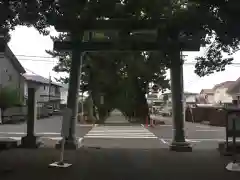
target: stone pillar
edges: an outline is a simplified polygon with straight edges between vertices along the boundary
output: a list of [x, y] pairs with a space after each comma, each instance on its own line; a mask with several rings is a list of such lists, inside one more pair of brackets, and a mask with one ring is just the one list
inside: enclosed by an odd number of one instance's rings
[[40, 144], [41, 143], [37, 142], [37, 138], [34, 133], [34, 127], [37, 116], [36, 99], [36, 88], [33, 87], [29, 87], [28, 90], [28, 102], [27, 107], [28, 105], [27, 122], [27, 134], [26, 136], [22, 138], [21, 142], [21, 146], [24, 148], [37, 148]]
[[172, 113], [174, 132], [173, 141], [171, 145], [170, 146], [170, 150], [177, 151], [184, 151], [184, 152], [188, 151], [192, 151], [192, 149], [189, 143], [185, 141], [184, 126], [184, 121], [183, 94], [183, 62], [180, 56], [180, 48], [179, 51], [177, 49], [173, 55], [172, 53], [172, 60], [170, 72], [171, 72], [171, 81], [172, 101], [172, 105], [173, 115]]
[[[65, 144], [65, 148], [68, 149], [77, 149], [79, 146], [78, 140], [76, 137], [76, 127], [78, 111], [78, 107], [80, 80], [80, 60], [82, 53], [79, 48], [78, 46], [77, 46], [73, 48], [72, 53], [72, 60], [70, 73], [69, 84], [68, 94], [67, 103], [67, 108], [70, 108], [72, 111], [72, 116], [70, 119], [70, 124], [69, 135], [66, 139]], [[80, 34], [72, 34], [72, 36], [71, 40], [74, 41], [79, 41], [81, 37], [80, 38]], [[56, 148], [60, 148], [61, 147], [61, 143], [56, 144]]]

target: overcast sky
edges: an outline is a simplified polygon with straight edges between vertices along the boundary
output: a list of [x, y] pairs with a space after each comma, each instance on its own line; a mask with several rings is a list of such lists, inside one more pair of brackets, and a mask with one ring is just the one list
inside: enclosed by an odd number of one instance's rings
[[[38, 33], [38, 31], [33, 28], [30, 28], [22, 26], [18, 26], [11, 34], [11, 40], [9, 43], [10, 48], [17, 57], [21, 63], [28, 73], [34, 73], [48, 78], [49, 74], [53, 77], [59, 77], [65, 74], [59, 74], [51, 70], [57, 62], [57, 60], [50, 57], [44, 50], [48, 50], [53, 49], [53, 43], [49, 36], [43, 36]], [[228, 66], [224, 72], [219, 72], [203, 78], [198, 77], [194, 72], [194, 64], [184, 64], [184, 87], [185, 91], [196, 92], [200, 92], [201, 89], [206, 88], [212, 88], [216, 84], [226, 81], [232, 80], [236, 80], [240, 75], [240, 65], [232, 65]], [[186, 52], [182, 54], [189, 55], [185, 59], [189, 62], [193, 62], [195, 57], [203, 52]], [[234, 62], [240, 63], [240, 51], [234, 55]], [[51, 35], [57, 35], [57, 33], [53, 28], [51, 31]], [[36, 57], [25, 57], [27, 56], [38, 56]]]

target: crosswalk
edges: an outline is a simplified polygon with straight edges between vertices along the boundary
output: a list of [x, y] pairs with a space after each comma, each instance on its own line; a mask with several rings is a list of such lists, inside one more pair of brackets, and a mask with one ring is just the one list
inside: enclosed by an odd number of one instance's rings
[[139, 125], [135, 125], [137, 126], [96, 126], [91, 129], [84, 137], [84, 139], [89, 138], [114, 138], [123, 139], [127, 138], [138, 139], [146, 139], [144, 138], [153, 139], [157, 139], [157, 136], [156, 136], [151, 132], [147, 129]]
[[[125, 126], [101, 125], [99, 126], [93, 126], [93, 127], [86, 135], [82, 137], [78, 137], [79, 141], [90, 138], [92, 139], [95, 138], [100, 139], [98, 138], [107, 139], [114, 139], [112, 138], [119, 139], [127, 139], [125, 138], [132, 139], [157, 139], [158, 137], [154, 135], [154, 134], [144, 127], [139, 125], [134, 126], [128, 125], [130, 126]], [[0, 141], [10, 140], [21, 141], [22, 137], [23, 137], [27, 134], [24, 132], [0, 132]], [[44, 132], [40, 133], [36, 133], [35, 135], [39, 137], [42, 140], [47, 140], [60, 141], [62, 138], [60, 133], [54, 132]]]
[[[23, 136], [1, 136], [0, 139], [0, 141], [4, 141], [8, 140], [12, 141], [10, 140], [15, 141], [21, 141], [21, 140]], [[39, 139], [42, 140], [47, 140], [58, 141], [62, 140], [62, 137], [60, 136], [40, 136]], [[78, 141], [81, 141], [82, 139], [81, 137], [77, 137]]]

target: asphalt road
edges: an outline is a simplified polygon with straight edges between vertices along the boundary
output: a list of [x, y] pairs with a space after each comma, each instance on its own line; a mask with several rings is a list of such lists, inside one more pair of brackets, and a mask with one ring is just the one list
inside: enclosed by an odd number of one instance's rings
[[[225, 128], [223, 127], [218, 127], [206, 125], [198, 123], [185, 122], [185, 133], [186, 141], [188, 141], [194, 147], [192, 148], [201, 149], [209, 149], [216, 148], [218, 147], [218, 143], [224, 141], [226, 133], [225, 132]], [[167, 146], [171, 143], [173, 136], [174, 132], [174, 129], [171, 117], [162, 117], [158, 116], [158, 118], [164, 121], [165, 125], [156, 126], [153, 128], [147, 128], [156, 135], [160, 140], [163, 143]]]
[[[35, 133], [37, 136], [41, 136], [56, 139], [54, 140], [59, 140], [62, 138], [60, 137], [62, 122], [62, 117], [60, 116], [52, 116], [52, 117], [36, 120], [35, 125]], [[17, 140], [18, 139], [26, 135], [27, 127], [26, 123], [20, 123], [18, 124], [8, 124], [0, 125], [0, 139], [4, 137], [10, 137]], [[76, 129], [76, 136], [79, 137], [83, 137], [92, 127], [92, 125], [83, 125], [77, 124]]]
[[[153, 128], [149, 127], [146, 128], [145, 125], [133, 125], [127, 122], [122, 115], [118, 112], [114, 112], [111, 117], [107, 120], [107, 124], [95, 126], [91, 125], [83, 125], [77, 124], [76, 131], [76, 135], [83, 146], [88, 147], [111, 148], [139, 148], [143, 149], [162, 148], [168, 148], [168, 147], [172, 140], [173, 134], [173, 127], [171, 118], [162, 117], [158, 117], [165, 121], [165, 125], [158, 125]], [[185, 127], [186, 140], [192, 144], [193, 148], [198, 149], [213, 149], [217, 148], [219, 141], [223, 141], [225, 137], [225, 133], [224, 128], [186, 122]], [[36, 121], [35, 130], [36, 135], [44, 137], [44, 140], [50, 139], [53, 144], [61, 139], [60, 135], [61, 127], [61, 117], [55, 116], [50, 118], [42, 119]], [[0, 140], [6, 137], [12, 138], [16, 140], [20, 140], [22, 136], [26, 135], [26, 124], [24, 123], [22, 124], [10, 124], [0, 125]]]

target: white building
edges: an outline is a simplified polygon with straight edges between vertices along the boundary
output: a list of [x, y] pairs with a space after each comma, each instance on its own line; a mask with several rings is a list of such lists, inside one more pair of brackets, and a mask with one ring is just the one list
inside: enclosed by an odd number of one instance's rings
[[23, 75], [26, 71], [25, 70], [20, 63], [11, 50], [7, 45], [0, 44], [0, 88], [5, 87], [9, 87], [18, 90], [20, 99], [23, 100], [24, 98], [24, 79]]
[[55, 109], [56, 109], [60, 108], [61, 98], [61, 93], [60, 88], [62, 87], [60, 84], [53, 82], [48, 79], [38, 75], [34, 75], [24, 74], [25, 80], [24, 86], [25, 92], [25, 96], [27, 99], [27, 94], [28, 84], [29, 82], [32, 83], [36, 84], [38, 87], [36, 93], [36, 100], [39, 106], [48, 105], [54, 106], [52, 107]]
[[231, 94], [229, 92], [229, 88], [235, 84], [235, 81], [225, 81], [227, 82], [223, 82], [214, 86], [213, 90], [214, 92], [214, 103], [217, 104], [222, 104], [220, 103], [227, 104], [232, 103], [233, 98]]

